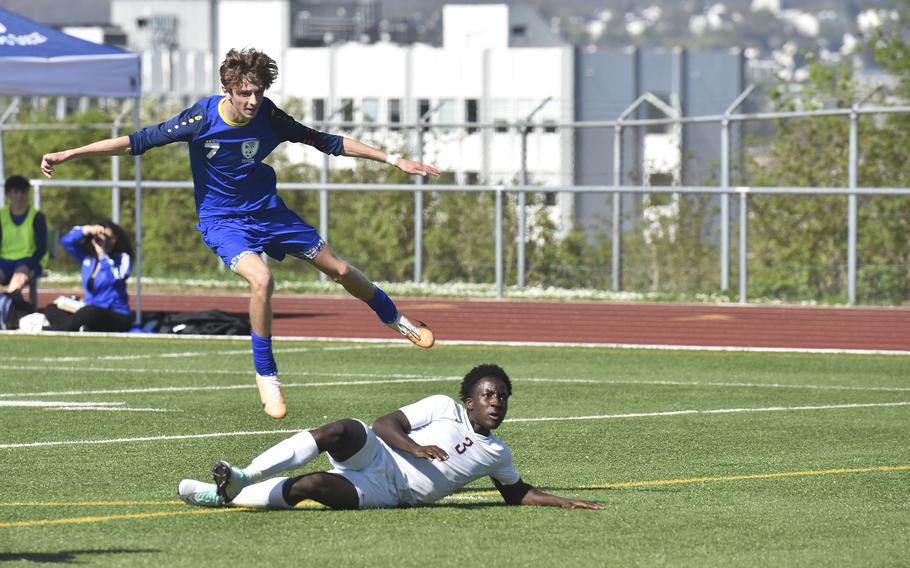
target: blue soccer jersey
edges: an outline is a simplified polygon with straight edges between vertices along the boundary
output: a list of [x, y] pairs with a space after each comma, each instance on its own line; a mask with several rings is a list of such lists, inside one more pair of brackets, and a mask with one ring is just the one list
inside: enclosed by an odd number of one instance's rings
[[264, 98], [257, 115], [250, 122], [238, 123], [229, 121], [222, 112], [223, 96], [210, 96], [169, 120], [130, 134], [130, 153], [139, 155], [151, 148], [179, 141], [188, 142], [195, 193], [196, 208], [200, 222], [213, 218], [250, 213], [285, 207], [277, 193], [275, 172], [270, 166], [261, 162], [281, 143], [287, 141], [308, 144], [327, 154], [340, 155], [343, 148], [343, 137], [317, 131], [301, 124], [280, 109], [268, 98]]

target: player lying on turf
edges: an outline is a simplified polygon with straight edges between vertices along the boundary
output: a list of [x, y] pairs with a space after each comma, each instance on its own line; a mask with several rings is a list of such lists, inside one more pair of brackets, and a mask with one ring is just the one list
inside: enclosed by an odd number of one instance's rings
[[[222, 507], [229, 504], [287, 509], [308, 498], [335, 509], [388, 508], [429, 503], [450, 495], [483, 476], [490, 476], [506, 503], [513, 505], [545, 505], [569, 508], [602, 509], [597, 503], [560, 497], [543, 492], [524, 482], [514, 467], [510, 448], [492, 433], [505, 419], [512, 390], [510, 379], [497, 365], [480, 365], [471, 370], [461, 382], [460, 395], [463, 405], [444, 395], [431, 396], [376, 419], [371, 429], [361, 420], [345, 419], [294, 435], [262, 453], [243, 470], [221, 460], [212, 467], [213, 484], [184, 478], [179, 484], [178, 495], [189, 504], [207, 507]], [[272, 477], [277, 474], [301, 467], [315, 459], [322, 452], [327, 452], [334, 469], [295, 477]]]
[[282, 419], [287, 411], [271, 346], [271, 300], [274, 284], [270, 270], [257, 253], [263, 252], [280, 261], [288, 254], [307, 261], [372, 308], [381, 321], [422, 348], [432, 347], [435, 338], [425, 324], [407, 319], [383, 291], [352, 266], [335, 256], [316, 230], [287, 207], [277, 193], [275, 171], [262, 161], [283, 141], [306, 143], [325, 153], [386, 162], [411, 175], [439, 175], [438, 169], [378, 150], [355, 140], [317, 131], [298, 123], [263, 95], [279, 74], [274, 60], [255, 49], [231, 50], [219, 68], [223, 94], [206, 98], [168, 121], [130, 134], [43, 156], [41, 168], [46, 177], [53, 176], [54, 166], [76, 157], [123, 154], [139, 155], [152, 148], [179, 141], [188, 142], [197, 213], [203, 242], [231, 269], [249, 282], [251, 289], [250, 312], [253, 358], [261, 401], [267, 415]]

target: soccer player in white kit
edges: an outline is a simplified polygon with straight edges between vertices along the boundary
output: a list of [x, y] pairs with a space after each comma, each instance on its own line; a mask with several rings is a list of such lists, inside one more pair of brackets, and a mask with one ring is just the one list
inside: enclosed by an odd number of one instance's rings
[[[460, 393], [463, 405], [444, 395], [430, 396], [377, 419], [371, 428], [360, 420], [346, 419], [294, 435], [260, 454], [245, 468], [237, 468], [222, 460], [212, 467], [213, 484], [184, 478], [179, 484], [178, 494], [188, 504], [209, 507], [221, 507], [229, 504], [287, 509], [306, 499], [337, 509], [401, 507], [429, 503], [450, 495], [479, 478], [489, 476], [507, 503], [514, 505], [546, 505], [570, 508], [601, 509], [597, 503], [560, 497], [543, 492], [524, 482], [514, 467], [510, 448], [492, 433], [505, 419], [512, 388], [506, 372], [496, 365], [480, 365], [471, 370], [462, 381]], [[295, 477], [272, 477], [308, 464], [325, 450], [334, 469]]]

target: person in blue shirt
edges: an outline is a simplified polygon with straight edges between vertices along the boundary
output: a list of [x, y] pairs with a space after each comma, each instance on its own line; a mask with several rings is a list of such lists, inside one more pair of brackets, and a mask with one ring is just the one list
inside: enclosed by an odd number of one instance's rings
[[43, 213], [29, 206], [30, 181], [21, 175], [12, 175], [5, 180], [4, 189], [7, 205], [0, 209], [0, 284], [7, 286], [6, 293], [13, 294], [23, 289], [34, 279], [40, 276], [47, 263], [47, 223]]
[[[61, 238], [61, 244], [68, 253], [80, 263], [84, 297], [84, 301], [72, 303], [56, 301], [46, 307], [43, 313], [46, 322], [43, 329], [50, 331], [76, 331], [125, 332], [131, 329], [130, 308], [127, 285], [132, 266], [131, 261], [133, 252], [129, 237], [120, 226], [109, 221], [105, 221], [99, 224], [75, 226]], [[32, 304], [24, 300], [20, 291], [0, 297], [0, 326], [4, 329], [18, 329], [21, 319], [36, 311]]]
[[352, 139], [317, 131], [298, 123], [263, 95], [278, 76], [277, 63], [262, 52], [249, 48], [229, 51], [219, 70], [223, 94], [206, 98], [171, 119], [128, 135], [42, 156], [42, 173], [52, 178], [55, 166], [76, 157], [126, 154], [139, 155], [151, 148], [179, 141], [188, 142], [198, 221], [197, 227], [204, 241], [231, 269], [249, 282], [251, 292], [250, 309], [253, 358], [260, 398], [267, 415], [281, 419], [288, 413], [271, 347], [271, 300], [274, 286], [272, 274], [258, 253], [265, 253], [279, 261], [288, 255], [303, 259], [342, 285], [349, 293], [367, 303], [381, 321], [420, 347], [430, 348], [436, 339], [426, 324], [406, 318], [387, 295], [358, 270], [336, 256], [315, 229], [287, 207], [277, 193], [275, 171], [262, 161], [283, 141], [305, 143], [325, 153], [386, 162], [411, 175], [439, 175], [438, 169], [385, 152]]
[[84, 306], [73, 313], [60, 308], [57, 304], [51, 304], [44, 312], [52, 331], [79, 331], [125, 332], [131, 329], [130, 306], [126, 282], [131, 272], [132, 247], [126, 232], [118, 225], [108, 220], [99, 224], [76, 226], [61, 238], [61, 243], [65, 250], [81, 264], [81, 274], [84, 293]]

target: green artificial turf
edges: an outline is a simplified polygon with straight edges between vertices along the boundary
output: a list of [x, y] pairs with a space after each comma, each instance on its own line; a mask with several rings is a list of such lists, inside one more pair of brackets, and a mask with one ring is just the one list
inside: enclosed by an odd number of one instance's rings
[[[443, 345], [424, 351], [400, 344], [276, 342], [276, 352], [291, 413], [284, 421], [269, 420], [259, 409], [246, 340], [151, 339], [6, 335], [0, 337], [0, 354], [5, 366], [0, 384], [0, 560], [3, 566], [35, 565], [218, 566], [744, 566], [902, 565], [910, 555], [910, 356]], [[505, 506], [486, 479], [432, 506], [396, 510], [332, 511], [308, 505], [293, 511], [203, 510], [176, 501], [176, 484], [184, 477], [206, 479], [210, 464], [222, 458], [241, 465], [294, 431], [352, 415], [367, 421], [425, 396], [440, 393], [457, 397], [459, 378], [476, 363], [497, 362], [512, 375], [514, 390], [507, 420], [497, 434], [510, 445], [523, 479], [549, 492], [603, 503], [602, 511]], [[23, 405], [22, 401], [106, 404], [106, 409], [65, 410]], [[301, 472], [327, 468], [323, 456]]]

